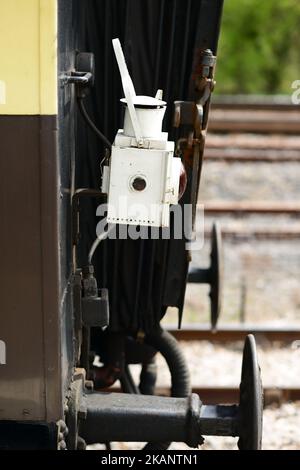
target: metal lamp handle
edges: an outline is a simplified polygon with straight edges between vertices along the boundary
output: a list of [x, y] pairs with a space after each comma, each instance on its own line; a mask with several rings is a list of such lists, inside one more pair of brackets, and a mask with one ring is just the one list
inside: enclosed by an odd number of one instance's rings
[[133, 83], [131, 78], [129, 74], [122, 48], [120, 42], [118, 38], [112, 40], [114, 50], [120, 73], [124, 92], [127, 102], [128, 108], [134, 131], [138, 146], [143, 146], [143, 138], [140, 125], [135, 108], [134, 103], [134, 99], [136, 95]]

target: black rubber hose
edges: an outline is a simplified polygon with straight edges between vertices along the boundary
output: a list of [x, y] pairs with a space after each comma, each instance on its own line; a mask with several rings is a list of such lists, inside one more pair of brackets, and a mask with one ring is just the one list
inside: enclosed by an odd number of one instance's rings
[[157, 376], [157, 370], [156, 359], [154, 356], [150, 361], [142, 364], [142, 367], [140, 375], [140, 380], [139, 389], [141, 394], [146, 395], [154, 395]]
[[145, 342], [162, 354], [167, 363], [171, 376], [171, 397], [187, 397], [191, 392], [190, 377], [188, 365], [177, 340], [168, 332], [162, 329], [149, 333], [145, 338]]
[[[171, 397], [188, 397], [191, 393], [190, 374], [185, 358], [177, 341], [170, 333], [162, 329], [149, 333], [145, 338], [145, 342], [162, 354], [166, 361], [171, 375]], [[156, 443], [148, 443], [143, 450], [166, 450], [170, 446], [171, 442], [160, 442]]]
[[87, 112], [83, 102], [83, 98], [78, 97], [77, 100], [78, 106], [81, 113], [83, 117], [87, 124], [90, 128], [102, 141], [106, 147], [111, 151], [112, 145], [103, 133], [99, 130], [91, 119]]

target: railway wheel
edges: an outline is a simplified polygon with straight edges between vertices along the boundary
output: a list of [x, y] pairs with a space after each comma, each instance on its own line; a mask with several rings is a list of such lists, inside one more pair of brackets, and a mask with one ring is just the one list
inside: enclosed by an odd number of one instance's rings
[[210, 286], [210, 293], [211, 319], [211, 326], [212, 330], [216, 329], [221, 309], [222, 289], [223, 264], [222, 245], [222, 236], [220, 226], [215, 222], [212, 229], [211, 242], [211, 247], [210, 266], [207, 268], [201, 268], [191, 269], [188, 276], [188, 283], [209, 284]]

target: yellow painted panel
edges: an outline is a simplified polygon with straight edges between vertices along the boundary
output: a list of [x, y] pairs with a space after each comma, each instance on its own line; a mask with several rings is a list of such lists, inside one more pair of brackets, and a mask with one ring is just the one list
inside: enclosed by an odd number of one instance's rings
[[48, 115], [57, 114], [57, 0], [0, 0], [0, 58], [0, 82], [1, 86], [0, 101], [0, 115], [35, 115], [39, 114]]

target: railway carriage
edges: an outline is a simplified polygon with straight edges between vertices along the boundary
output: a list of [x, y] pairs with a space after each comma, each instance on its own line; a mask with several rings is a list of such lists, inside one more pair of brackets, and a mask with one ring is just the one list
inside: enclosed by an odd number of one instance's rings
[[[223, 0], [144, 0], [87, 0], [1, 0], [0, 33], [2, 48], [0, 68], [0, 213], [1, 217], [0, 316], [0, 449], [84, 449], [88, 443], [117, 441], [147, 441], [147, 449], [167, 449], [171, 441], [185, 442], [193, 448], [201, 444], [205, 435], [239, 436], [240, 449], [259, 449], [261, 445], [261, 389], [253, 336], [246, 339], [239, 405], [223, 406], [204, 405], [197, 395], [191, 394], [188, 367], [175, 338], [161, 328], [160, 322], [169, 306], [178, 308], [180, 327], [187, 282], [208, 283], [211, 289], [212, 325], [215, 329], [220, 308], [221, 268], [219, 230], [213, 229], [211, 267], [189, 271], [191, 253], [187, 248], [187, 236], [177, 239], [173, 234], [174, 220], [168, 211], [174, 206], [192, 208], [188, 234], [193, 233], [211, 94], [214, 86], [214, 74]], [[95, 230], [100, 220], [99, 209], [112, 195], [114, 165], [120, 165], [121, 153], [124, 165], [119, 167], [115, 185], [127, 188], [135, 202], [148, 190], [148, 203], [154, 193], [155, 180], [160, 178], [164, 197], [156, 223], [138, 219], [128, 212], [117, 220], [116, 238], [104, 237]], [[171, 397], [155, 397], [155, 354], [161, 352], [169, 366], [172, 380]], [[165, 113], [163, 132], [156, 135], [137, 134], [136, 116], [162, 109]], [[112, 42], [119, 37], [136, 92], [120, 80]], [[156, 229], [156, 238], [122, 239], [120, 227], [142, 227], [148, 235], [152, 224]], [[128, 368], [131, 363], [142, 364], [140, 383], [135, 383]], [[116, 134], [122, 124], [125, 107], [134, 130]], [[125, 169], [134, 163], [136, 173], [122, 186]], [[154, 156], [162, 166], [161, 174], [154, 171]], [[117, 381], [123, 393], [115, 393], [109, 388]], [[153, 98], [151, 102], [139, 102], [140, 95]], [[168, 224], [170, 237], [163, 236]], [[124, 91], [127, 101], [120, 106]], [[101, 365], [95, 363], [95, 356], [100, 357]]]

